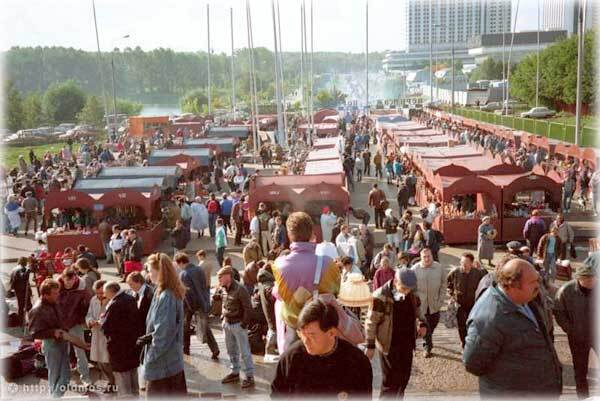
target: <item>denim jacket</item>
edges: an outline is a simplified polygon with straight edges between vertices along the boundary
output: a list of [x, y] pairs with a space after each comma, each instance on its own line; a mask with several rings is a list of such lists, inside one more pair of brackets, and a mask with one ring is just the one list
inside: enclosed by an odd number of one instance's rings
[[155, 292], [146, 320], [146, 334], [152, 335], [152, 342], [145, 346], [144, 358], [145, 380], [158, 380], [178, 374], [184, 369], [183, 352], [183, 322], [184, 318], [183, 301], [176, 298], [170, 290], [164, 290], [159, 295]]

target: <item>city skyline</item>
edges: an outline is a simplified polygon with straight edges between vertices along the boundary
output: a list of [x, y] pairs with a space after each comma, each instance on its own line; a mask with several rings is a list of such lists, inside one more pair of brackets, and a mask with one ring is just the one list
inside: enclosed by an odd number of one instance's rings
[[[115, 47], [123, 48], [140, 46], [144, 50], [164, 47], [179, 51], [206, 51], [206, 2], [180, 1], [176, 7], [168, 7], [157, 0], [142, 1], [132, 0], [124, 3], [117, 0], [96, 0], [96, 7], [101, 49], [108, 52]], [[50, 3], [43, 0], [29, 0], [24, 8], [23, 1], [5, 0], [0, 21], [5, 30], [0, 41], [0, 50], [7, 50], [14, 46], [61, 46], [93, 51], [96, 47], [91, 1], [66, 0]], [[314, 3], [315, 51], [335, 51], [357, 53], [364, 52], [365, 0], [336, 0], [318, 1]], [[230, 53], [229, 8], [234, 7], [234, 44], [236, 49], [246, 47], [245, 0], [223, 0], [218, 2], [209, 2], [211, 11], [211, 46], [214, 52]], [[369, 0], [369, 51], [400, 50], [401, 27], [396, 25], [401, 3], [382, 0]], [[300, 0], [282, 0], [280, 5], [283, 51], [300, 51]], [[255, 47], [273, 48], [271, 5], [270, 0], [253, 0], [251, 4]], [[537, 2], [520, 1], [516, 31], [533, 30], [537, 27]], [[117, 40], [124, 35], [131, 35], [127, 40]], [[515, 0], [513, 0], [512, 11], [514, 22]], [[307, 13], [310, 9], [310, 1], [307, 1]]]

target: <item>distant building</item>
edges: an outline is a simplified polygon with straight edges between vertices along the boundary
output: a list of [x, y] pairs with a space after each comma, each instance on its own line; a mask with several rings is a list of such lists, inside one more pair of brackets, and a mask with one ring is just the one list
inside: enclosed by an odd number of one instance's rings
[[[536, 52], [537, 48], [537, 31], [516, 32], [513, 39], [511, 33], [504, 33], [504, 47], [503, 44], [502, 33], [496, 34], [488, 34], [476, 36], [469, 40], [469, 47], [468, 54], [474, 58], [476, 63], [481, 64], [486, 58], [492, 58], [495, 60], [501, 60], [504, 48], [505, 59], [508, 60], [508, 56], [512, 39], [513, 43], [511, 57], [511, 63], [519, 61], [529, 54]], [[560, 40], [566, 38], [567, 33], [564, 29], [559, 31], [540, 31], [539, 38], [541, 50]]]
[[[556, 30], [563, 30], [567, 31], [568, 36], [578, 33], [578, 14], [579, 2], [575, 0], [543, 0], [543, 4], [540, 17], [542, 21], [542, 29], [547, 31]], [[600, 10], [595, 0], [588, 0], [586, 3], [585, 18], [585, 30], [590, 30], [597, 26], [598, 22], [598, 14]]]
[[[430, 42], [430, 29], [433, 42], [433, 51], [439, 59], [449, 59], [451, 49], [454, 44], [455, 58], [465, 64], [474, 63], [474, 59], [468, 52], [468, 41], [472, 36], [492, 33], [509, 32], [511, 25], [511, 0], [398, 0], [400, 7], [398, 26], [404, 27], [399, 37], [399, 51], [388, 51], [383, 61], [383, 69], [387, 72], [410, 69], [416, 66], [421, 66], [429, 62]], [[430, 18], [434, 25], [430, 26]]]

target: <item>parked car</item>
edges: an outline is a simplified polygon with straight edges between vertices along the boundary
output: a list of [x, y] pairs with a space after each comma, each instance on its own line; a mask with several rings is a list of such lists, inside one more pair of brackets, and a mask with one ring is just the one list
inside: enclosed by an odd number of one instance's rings
[[521, 113], [521, 117], [526, 118], [545, 118], [554, 116], [557, 113], [553, 110], [549, 109], [546, 107], [535, 107], [526, 112]]
[[502, 108], [502, 105], [498, 102], [490, 102], [482, 106], [480, 106], [480, 110], [485, 111], [493, 111], [498, 110]]
[[69, 130], [73, 129], [76, 125], [72, 123], [61, 123], [54, 129], [57, 131], [61, 131], [59, 132], [65, 133]]

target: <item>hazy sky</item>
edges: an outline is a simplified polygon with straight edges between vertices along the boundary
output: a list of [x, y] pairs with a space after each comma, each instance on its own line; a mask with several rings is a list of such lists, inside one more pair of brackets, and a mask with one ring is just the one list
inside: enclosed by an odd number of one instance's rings
[[[95, 0], [101, 49], [105, 51], [114, 47], [139, 46], [145, 50], [161, 47], [168, 47], [180, 51], [206, 50], [207, 44], [206, 21], [206, 3], [210, 4], [211, 20], [211, 44], [215, 52], [230, 51], [229, 9], [233, 6], [235, 48], [247, 47], [244, 0]], [[0, 49], [5, 50], [13, 46], [61, 46], [92, 50], [96, 49], [91, 0], [2, 0], [0, 15], [0, 27], [5, 30], [0, 39]], [[315, 51], [364, 52], [365, 0], [314, 0], [314, 13]], [[369, 0], [369, 51], [379, 51], [398, 48], [397, 39], [403, 27], [397, 25], [398, 5], [402, 0]], [[284, 51], [300, 51], [300, 0], [280, 0], [281, 32]], [[251, 0], [254, 42], [255, 46], [273, 47], [271, 0]], [[537, 2], [533, 0], [521, 0], [516, 30], [532, 30], [537, 28]], [[129, 33], [130, 39], [117, 39]], [[513, 17], [517, 1], [513, 0]]]

